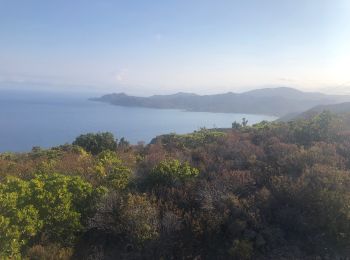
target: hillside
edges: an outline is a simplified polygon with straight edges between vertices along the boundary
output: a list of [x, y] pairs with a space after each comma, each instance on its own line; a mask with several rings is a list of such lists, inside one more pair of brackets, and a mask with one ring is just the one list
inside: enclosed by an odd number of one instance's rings
[[300, 113], [290, 114], [283, 117], [278, 120], [283, 121], [290, 121], [300, 119], [307, 119], [311, 118], [316, 115], [321, 113], [324, 111], [328, 111], [333, 113], [334, 114], [345, 114], [350, 113], [350, 102], [345, 102], [343, 103], [336, 104], [320, 105], [316, 106], [304, 112]]
[[291, 113], [300, 113], [315, 106], [323, 104], [332, 104], [346, 101], [350, 101], [350, 97], [327, 95], [319, 93], [304, 92], [291, 88], [281, 87], [279, 88], [268, 88], [255, 90], [242, 93], [234, 93], [230, 92], [222, 94], [208, 95], [200, 95], [189, 93], [179, 93], [171, 95], [157, 95], [146, 97], [129, 96], [124, 93], [111, 94], [105, 95], [99, 98], [92, 98], [93, 101], [99, 101], [121, 106], [146, 107], [150, 108], [173, 109], [180, 109], [189, 111], [235, 113], [241, 113], [260, 114], [278, 116], [284, 116]]
[[350, 120], [343, 121], [329, 113], [323, 113], [313, 119], [291, 123], [275, 122], [263, 122], [259, 124], [222, 131], [205, 129], [184, 135], [171, 134], [158, 137], [149, 145], [131, 145], [124, 139], [116, 140], [111, 133], [83, 134], [72, 143], [45, 150], [36, 147], [29, 153], [0, 153], [0, 259], [228, 259], [246, 260], [255, 259], [346, 259], [350, 254], [350, 131]]

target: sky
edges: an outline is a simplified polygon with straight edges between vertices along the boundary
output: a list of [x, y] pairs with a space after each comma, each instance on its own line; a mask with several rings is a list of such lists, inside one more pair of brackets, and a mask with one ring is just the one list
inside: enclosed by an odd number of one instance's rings
[[0, 0], [0, 83], [16, 82], [28, 88], [59, 89], [106, 92], [125, 92], [131, 94], [147, 95], [161, 93], [172, 93], [180, 91], [200, 93], [220, 93], [229, 91], [240, 92], [250, 89], [272, 86], [288, 86], [309, 91], [315, 90], [330, 93], [350, 93], [350, 0], [344, 0], [124, 0], [24, 0]]

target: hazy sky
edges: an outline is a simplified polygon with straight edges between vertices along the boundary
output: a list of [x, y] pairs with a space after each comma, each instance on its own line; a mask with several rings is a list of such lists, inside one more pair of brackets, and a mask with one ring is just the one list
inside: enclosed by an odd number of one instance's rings
[[0, 81], [39, 82], [47, 84], [47, 88], [58, 88], [62, 85], [74, 85], [78, 90], [87, 85], [86, 90], [111, 91], [125, 91], [129, 93], [140, 94], [167, 93], [181, 91], [204, 93], [212, 93], [230, 91], [240, 91], [256, 87], [281, 85], [310, 90], [314, 89], [332, 92], [346, 92], [350, 87], [350, 0], [161, 0], [123, 0], [0, 0]]

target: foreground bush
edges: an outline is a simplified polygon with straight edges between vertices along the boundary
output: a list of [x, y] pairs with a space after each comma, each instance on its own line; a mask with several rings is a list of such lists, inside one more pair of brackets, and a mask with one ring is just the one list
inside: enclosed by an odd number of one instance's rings
[[82, 230], [83, 224], [93, 212], [95, 203], [103, 190], [93, 188], [92, 185], [84, 181], [78, 177], [71, 177], [58, 174], [50, 175], [38, 175], [33, 179], [26, 181], [16, 178], [10, 177], [0, 184], [0, 250], [0, 255], [9, 257], [18, 255], [21, 251], [26, 249], [26, 246], [37, 240], [44, 239], [43, 242], [50, 241], [63, 245], [70, 246], [74, 244], [77, 236]]

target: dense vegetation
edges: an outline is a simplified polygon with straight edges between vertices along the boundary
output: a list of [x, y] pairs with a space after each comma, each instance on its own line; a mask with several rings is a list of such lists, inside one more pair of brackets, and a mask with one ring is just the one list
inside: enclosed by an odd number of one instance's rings
[[89, 134], [78, 137], [73, 145], [65, 145], [46, 150], [35, 147], [32, 152], [19, 154], [7, 153], [0, 154], [0, 258], [59, 259], [279, 259], [324, 258], [333, 259], [350, 255], [350, 154], [349, 116], [340, 117], [324, 112], [309, 120], [302, 120], [288, 123], [278, 122], [269, 123], [265, 122], [252, 126], [234, 123], [232, 129], [210, 130], [205, 129], [186, 135], [167, 135], [156, 138], [148, 145], [130, 145], [123, 139], [117, 141], [109, 133]]

